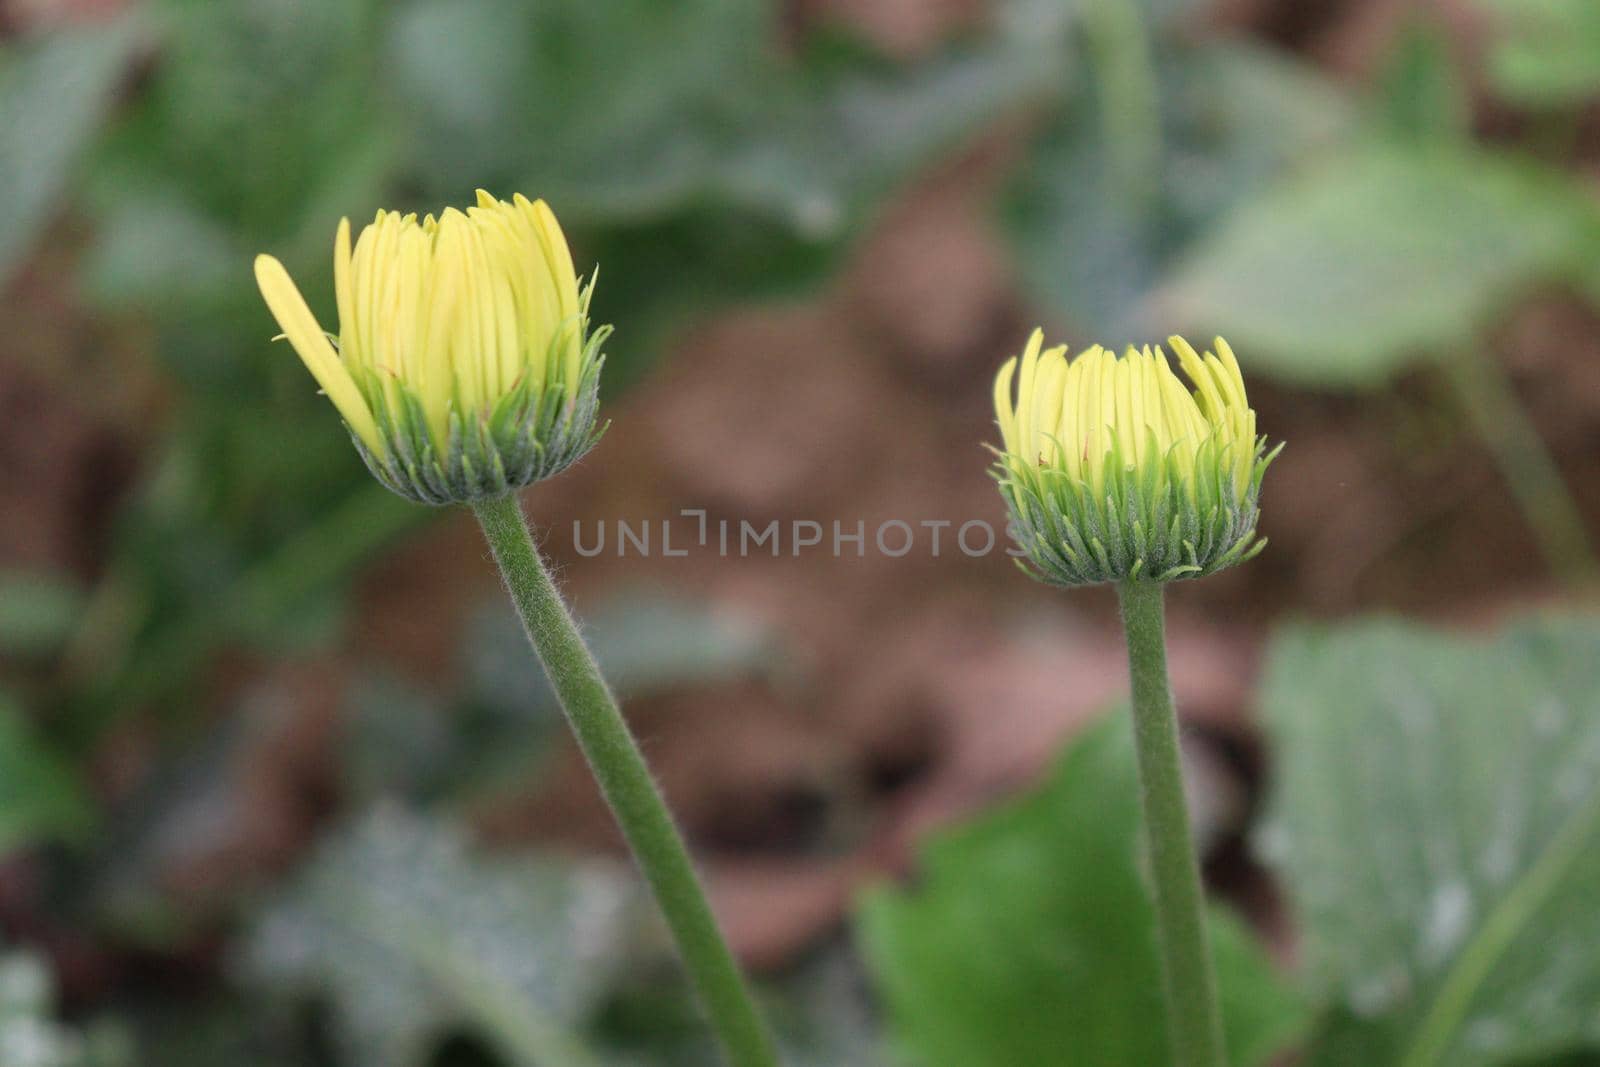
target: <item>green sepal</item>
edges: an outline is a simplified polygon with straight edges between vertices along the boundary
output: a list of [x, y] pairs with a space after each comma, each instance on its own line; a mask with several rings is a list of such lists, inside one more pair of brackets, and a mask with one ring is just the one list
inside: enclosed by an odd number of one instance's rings
[[1236, 454], [1212, 438], [1196, 449], [1192, 476], [1184, 467], [1175, 448], [1161, 453], [1149, 437], [1143, 462], [1133, 463], [1114, 434], [1098, 470], [1098, 489], [1094, 477], [1076, 478], [1058, 462], [1045, 467], [1002, 452], [992, 471], [1011, 515], [1018, 542], [1028, 559], [1027, 574], [1051, 583], [1072, 586], [1122, 581], [1136, 577], [1168, 581], [1205, 576], [1254, 557], [1266, 543], [1256, 537], [1261, 482], [1266, 470], [1283, 446], [1267, 451], [1264, 437], [1255, 441], [1244, 488], [1235, 488]]
[[[385, 446], [380, 455], [352, 432], [356, 449], [376, 478], [395, 493], [417, 502], [437, 506], [493, 499], [567, 470], [596, 444], [607, 427], [598, 421], [600, 373], [605, 360], [600, 348], [612, 328], [602, 325], [587, 337], [579, 365], [579, 381], [569, 395], [567, 383], [553, 377], [541, 381], [525, 375], [487, 410], [469, 410], [457, 394], [448, 408], [442, 449], [416, 392], [399, 382], [386, 389], [376, 370], [357, 376], [357, 384], [371, 407]], [[560, 368], [553, 351], [546, 365]]]

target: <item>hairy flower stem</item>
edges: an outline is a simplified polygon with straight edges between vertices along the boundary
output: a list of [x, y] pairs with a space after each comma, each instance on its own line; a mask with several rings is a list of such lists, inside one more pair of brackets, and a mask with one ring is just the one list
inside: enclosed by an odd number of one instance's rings
[[1167, 673], [1162, 582], [1131, 580], [1117, 585], [1129, 652], [1135, 738], [1147, 851], [1152, 878], [1168, 1016], [1169, 1038], [1175, 1067], [1227, 1067], [1206, 925], [1204, 898], [1183, 787], [1177, 724]]
[[643, 757], [534, 544], [515, 493], [473, 505], [529, 639], [557, 693], [575, 735], [674, 936], [690, 977], [733, 1067], [774, 1067], [778, 1062], [773, 1042], [714, 918], [683, 841], [652, 778]]

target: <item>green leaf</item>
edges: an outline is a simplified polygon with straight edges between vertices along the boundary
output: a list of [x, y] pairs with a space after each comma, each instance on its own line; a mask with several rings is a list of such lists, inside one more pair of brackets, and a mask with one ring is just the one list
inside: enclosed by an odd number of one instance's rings
[[372, 812], [323, 843], [286, 897], [269, 909], [251, 939], [245, 970], [258, 983], [281, 990], [296, 989], [331, 997], [348, 1063], [403, 1067], [424, 1064], [440, 1038], [457, 1027], [482, 1035], [518, 1065], [581, 1067], [595, 1062], [573, 1035], [587, 1021], [619, 973], [630, 928], [630, 894], [619, 874], [544, 860], [491, 858], [475, 854], [460, 827], [386, 807]]
[[280, 234], [300, 224], [309, 192], [318, 188], [327, 172], [382, 119], [372, 79], [376, 53], [373, 42], [378, 6], [371, 0], [328, 0], [315, 4], [218, 0], [204, 4], [164, 0], [156, 5], [162, 33], [162, 60], [120, 147], [135, 161], [149, 161], [160, 175], [189, 194], [206, 214], [258, 239]]
[[595, 307], [597, 318], [622, 325], [608, 364], [608, 382], [620, 383], [640, 368], [668, 331], [715, 303], [787, 293], [817, 282], [876, 207], [911, 173], [1055, 81], [1058, 62], [1042, 49], [985, 40], [912, 64], [892, 64], [854, 53], [844, 60], [750, 46], [778, 35], [775, 5], [737, 0], [695, 0], [667, 5], [640, 0], [595, 4], [580, 0], [414, 0], [401, 8], [388, 35], [388, 75], [417, 147], [408, 166], [429, 196], [449, 203], [469, 195], [477, 184], [504, 193], [516, 188], [548, 198], [574, 238], [580, 262], [604, 264]]
[[[1138, 857], [1139, 803], [1128, 715], [1116, 714], [1075, 743], [1041, 790], [960, 828], [942, 833], [922, 851], [918, 882], [909, 889], [878, 889], [867, 897], [859, 920], [864, 946], [899, 1037], [916, 1058], [932, 1067], [1012, 1067], [1026, 1063], [1059, 1067], [1119, 1067], [1168, 1061], [1153, 911]], [[1299, 999], [1281, 983], [1241, 924], [1218, 912], [1212, 930], [1230, 1056], [1239, 1066], [1260, 1063], [1299, 1031], [1304, 1013]]]
[[1070, 96], [1029, 157], [1008, 199], [1007, 227], [1019, 257], [1024, 282], [1039, 301], [1078, 331], [1114, 337], [1140, 333], [1136, 318], [1145, 297], [1192, 241], [1234, 205], [1255, 195], [1288, 164], [1343, 136], [1350, 109], [1327, 81], [1263, 48], [1231, 44], [1173, 51], [1157, 60], [1161, 134], [1160, 156], [1150, 184], [1136, 187], [1114, 171], [1118, 157], [1113, 131], [1106, 130], [1091, 71], [1083, 90]]
[[44, 840], [79, 837], [89, 826], [93, 812], [82, 785], [69, 767], [35, 735], [19, 708], [0, 691], [0, 858], [19, 848]]
[[734, 203], [758, 207], [787, 223], [798, 236], [811, 240], [840, 239], [907, 176], [1023, 103], [1041, 98], [1059, 82], [1060, 56], [1035, 48], [1010, 48], [989, 44], [951, 50], [921, 64], [903, 67], [859, 63], [803, 72], [790, 97], [753, 116], [748, 136], [725, 159], [714, 183]]
[[444, 197], [466, 196], [476, 184], [517, 185], [549, 198], [567, 223], [610, 225], [657, 223], [714, 201], [782, 223], [804, 239], [837, 238], [854, 200], [883, 194], [883, 182], [903, 175], [1055, 75], [1038, 49], [964, 48], [909, 67], [858, 61], [813, 66], [749, 44], [775, 35], [773, 6], [732, 0], [696, 0], [668, 5], [635, 0], [598, 4], [567, 0], [533, 5], [522, 0], [418, 0], [402, 8], [390, 35], [393, 85], [428, 150], [415, 158], [425, 184]]
[[60, 575], [51, 573], [0, 570], [0, 653], [25, 657], [47, 656], [57, 650], [66, 639], [77, 622], [83, 606], [83, 591], [77, 583]]
[[1589, 0], [1478, 0], [1490, 14], [1498, 33], [1489, 54], [1489, 74], [1496, 88], [1511, 101], [1527, 105], [1547, 107], [1580, 105], [1600, 89], [1600, 6]]
[[597, 4], [576, 0], [414, 0], [400, 9], [390, 30], [388, 76], [423, 149], [412, 162], [433, 193], [456, 201], [481, 184], [509, 196], [508, 183], [549, 199], [565, 221], [597, 190], [606, 202], [605, 187], [621, 175], [649, 201], [699, 175], [719, 130], [757, 86], [766, 55], [749, 44], [768, 35], [771, 6], [739, 0], [692, 0], [666, 5], [634, 0]]
[[316, 283], [330, 270], [333, 227], [340, 213], [369, 214], [391, 164], [375, 73], [378, 6], [371, 0], [329, 0], [314, 4], [220, 0], [211, 3], [159, 0], [147, 6], [159, 41], [158, 60], [128, 112], [102, 146], [88, 188], [89, 199], [104, 228], [89, 248], [84, 270], [90, 296], [112, 306], [155, 310], [161, 318], [192, 330], [199, 312], [223, 316], [232, 336], [207, 348], [205, 361], [235, 367], [260, 350], [271, 330], [250, 280], [249, 259], [262, 250], [279, 255], [306, 285], [313, 307], [322, 307]]
[[[1066, 46], [1069, 34], [1085, 17], [1090, 5], [1100, 0], [1004, 0], [996, 5], [996, 17], [1005, 32], [1058, 50]], [[1204, 16], [1207, 0], [1133, 0], [1128, 5], [1153, 35], [1190, 31], [1196, 19]]]
[[0, 188], [6, 192], [0, 200], [0, 285], [51, 217], [50, 212], [63, 196], [74, 164], [109, 114], [118, 80], [126, 70], [138, 39], [135, 19], [126, 17], [54, 32], [9, 47], [0, 53]]
[[1520, 624], [1496, 639], [1462, 639], [1396, 623], [1293, 628], [1274, 641], [1262, 699], [1279, 756], [1279, 784], [1264, 844], [1287, 878], [1305, 935], [1308, 967], [1330, 1006], [1311, 1064], [1485, 1067], [1581, 1047], [1600, 1049], [1600, 908], [1600, 636], [1600, 621], [1553, 619]]
[[1313, 169], [1270, 193], [1246, 203], [1192, 253], [1153, 303], [1159, 317], [1182, 329], [1224, 334], [1243, 355], [1247, 367], [1299, 385], [1374, 387], [1421, 359], [1437, 356], [1472, 339], [1517, 297], [1538, 284], [1579, 278], [1600, 237], [1600, 211], [1592, 199], [1562, 176], [1488, 154], [1374, 145]]
[[104, 218], [91, 256], [85, 266], [82, 282], [91, 299], [107, 307], [141, 307], [149, 310], [182, 312], [186, 308], [227, 300], [243, 281], [248, 255], [223, 225], [207, 217], [177, 191], [124, 189], [116, 207]]
[[566, 198], [594, 255], [605, 265], [596, 298], [597, 316], [620, 322], [617, 373], [623, 379], [643, 362], [628, 355], [657, 346], [663, 334], [714, 303], [788, 296], [820, 281], [890, 194], [917, 171], [1007, 113], [1038, 97], [1057, 80], [1057, 59], [1035, 48], [1019, 49], [988, 43], [954, 49], [909, 67], [853, 60], [819, 67], [770, 65], [742, 96], [739, 109], [663, 125], [619, 142], [584, 167], [568, 167]]

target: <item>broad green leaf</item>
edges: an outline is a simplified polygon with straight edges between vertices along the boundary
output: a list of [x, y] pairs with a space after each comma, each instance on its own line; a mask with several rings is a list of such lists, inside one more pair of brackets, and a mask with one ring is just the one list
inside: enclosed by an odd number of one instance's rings
[[580, 1067], [596, 1062], [573, 1034], [583, 1027], [618, 974], [631, 928], [630, 893], [617, 873], [544, 860], [492, 858], [475, 854], [460, 827], [383, 806], [324, 842], [283, 899], [268, 909], [250, 941], [245, 971], [258, 984], [328, 996], [335, 1007], [340, 1042], [351, 1065], [421, 1067], [443, 1035], [460, 1027], [479, 1034], [517, 1065]]
[[1243, 354], [1247, 367], [1294, 383], [1338, 387], [1374, 387], [1420, 359], [1439, 356], [1474, 337], [1517, 297], [1538, 284], [1577, 278], [1593, 254], [1600, 229], [1600, 207], [1564, 177], [1488, 154], [1374, 145], [1315, 167], [1269, 193], [1246, 202], [1189, 256], [1154, 303], [1160, 317], [1181, 329], [1223, 334]]
[[1456, 638], [1395, 622], [1295, 628], [1278, 637], [1271, 652], [1262, 699], [1279, 759], [1276, 798], [1263, 845], [1286, 876], [1305, 936], [1307, 967], [1331, 1007], [1310, 1064], [1488, 1067], [1582, 1047], [1600, 1046], [1600, 747], [1600, 620], [1552, 619], [1521, 624], [1495, 639]]
[[15, 849], [43, 840], [78, 837], [90, 826], [92, 811], [83, 787], [69, 767], [35, 734], [16, 705], [0, 691], [0, 859]]
[[1580, 106], [1600, 90], [1600, 6], [1589, 0], [1476, 0], [1489, 16], [1495, 36], [1489, 54], [1489, 73], [1496, 88], [1512, 101], [1533, 106]]
[[1085, 70], [1083, 91], [1073, 92], [1030, 156], [1008, 200], [1008, 229], [1020, 259], [1024, 282], [1039, 301], [1078, 333], [1112, 338], [1140, 333], [1136, 318], [1145, 297], [1197, 235], [1236, 204], [1255, 195], [1288, 164], [1341, 137], [1348, 124], [1349, 108], [1328, 82], [1263, 49], [1237, 44], [1177, 51], [1157, 58], [1161, 145], [1155, 171], [1143, 185], [1116, 174], [1117, 145], [1102, 121], [1104, 102], [1096, 101], [1095, 71]]
[[119, 78], [125, 73], [138, 38], [134, 18], [123, 18], [58, 31], [0, 49], [0, 191], [0, 285], [40, 232], [64, 193], [73, 167], [110, 112]]
[[[1015, 1067], [1024, 1063], [1062, 1067], [1121, 1067], [1168, 1062], [1153, 912], [1138, 856], [1139, 804], [1128, 715], [1118, 713], [1074, 744], [1050, 778], [1036, 793], [935, 838], [921, 854], [917, 881], [907, 889], [879, 889], [868, 895], [859, 920], [865, 950], [889, 1010], [893, 1029], [918, 1062], [931, 1067]], [[1277, 977], [1240, 923], [1218, 912], [1212, 930], [1230, 1056], [1239, 1067], [1262, 1062], [1298, 1032], [1305, 1016], [1302, 1003]]]

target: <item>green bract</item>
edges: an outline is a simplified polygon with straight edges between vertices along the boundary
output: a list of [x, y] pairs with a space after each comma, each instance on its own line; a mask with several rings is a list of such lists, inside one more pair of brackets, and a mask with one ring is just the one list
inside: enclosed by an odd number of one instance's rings
[[[405, 389], [396, 390], [397, 401], [373, 404], [374, 417], [385, 447], [375, 452], [354, 432], [351, 439], [371, 472], [388, 488], [406, 498], [425, 504], [467, 503], [498, 496], [559, 473], [577, 461], [595, 444], [606, 428], [598, 422], [599, 376], [604, 359], [599, 349], [611, 328], [603, 325], [586, 342], [577, 394], [571, 398], [561, 389], [543, 389], [528, 377], [493, 404], [485, 418], [463, 418], [460, 409], [450, 411], [443, 446], [437, 445], [415, 392]], [[356, 382], [365, 394], [373, 395], [378, 387], [370, 374]]]

